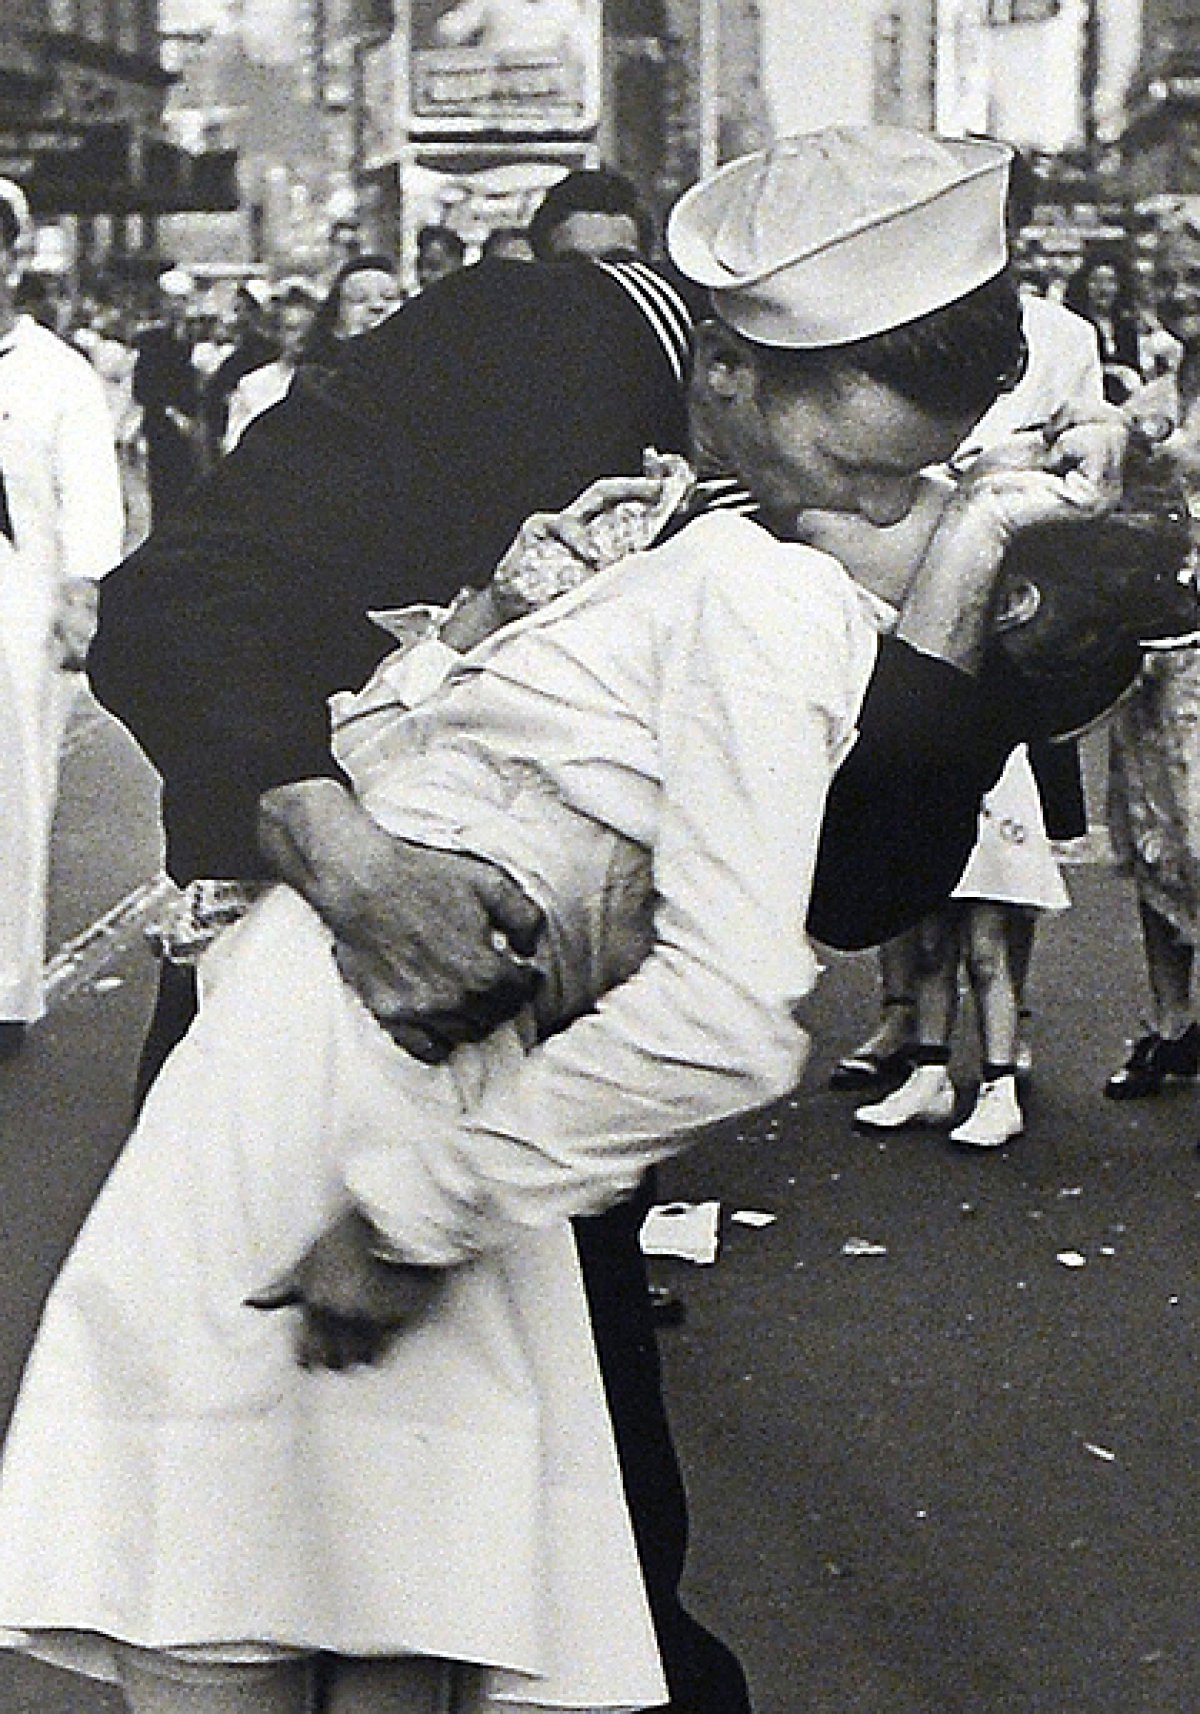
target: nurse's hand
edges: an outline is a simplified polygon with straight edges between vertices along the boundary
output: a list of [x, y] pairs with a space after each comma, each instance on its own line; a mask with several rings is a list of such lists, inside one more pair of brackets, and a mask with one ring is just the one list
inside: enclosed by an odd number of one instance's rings
[[245, 1300], [247, 1307], [263, 1311], [298, 1310], [292, 1337], [296, 1359], [302, 1368], [341, 1370], [380, 1362], [398, 1335], [432, 1308], [439, 1296], [444, 1276], [441, 1272], [377, 1259], [378, 1233], [362, 1215], [352, 1208], [318, 1237], [295, 1266]]

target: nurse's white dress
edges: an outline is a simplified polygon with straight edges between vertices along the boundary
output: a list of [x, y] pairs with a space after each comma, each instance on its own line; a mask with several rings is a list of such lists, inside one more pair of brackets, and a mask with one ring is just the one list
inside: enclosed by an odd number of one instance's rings
[[[840, 566], [808, 549], [780, 545], [746, 519], [714, 515], [475, 649], [421, 709], [397, 719], [382, 681], [342, 710], [341, 752], [369, 809], [388, 827], [502, 862], [545, 910], [550, 932], [543, 1003], [560, 1029], [534, 1048], [529, 1018], [431, 1069], [402, 1054], [338, 978], [326, 930], [296, 894], [276, 887], [204, 956], [201, 1015], [161, 1076], [51, 1295], [22, 1390], [0, 1479], [0, 1623], [11, 1642], [88, 1672], [111, 1674], [110, 1637], [149, 1647], [293, 1647], [355, 1655], [420, 1653], [479, 1665], [478, 1708], [643, 1709], [666, 1700], [565, 1214], [606, 1206], [699, 1126], [775, 1098], [799, 1078], [808, 1045], [792, 1014], [818, 972], [803, 926], [826, 788], [848, 747], [874, 656], [874, 631]], [[373, 1369], [303, 1372], [291, 1357], [289, 1316], [245, 1307], [352, 1198], [411, 1260], [451, 1263], [438, 1307]]]

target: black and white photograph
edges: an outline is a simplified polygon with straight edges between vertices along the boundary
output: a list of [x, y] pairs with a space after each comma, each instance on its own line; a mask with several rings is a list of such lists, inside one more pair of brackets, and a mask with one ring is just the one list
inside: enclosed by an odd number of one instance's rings
[[1200, 1520], [1200, 678], [1200, 0], [191, 0], [4, 0], [0, 60], [0, 1714], [1197, 1714], [1200, 1667], [1191, 1585]]

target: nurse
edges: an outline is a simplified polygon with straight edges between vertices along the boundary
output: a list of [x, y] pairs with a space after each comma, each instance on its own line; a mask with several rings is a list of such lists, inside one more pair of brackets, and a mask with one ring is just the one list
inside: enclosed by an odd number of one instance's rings
[[28, 1025], [42, 1015], [49, 846], [62, 738], [95, 622], [97, 582], [121, 557], [124, 522], [119, 468], [103, 383], [85, 358], [27, 314], [18, 314], [14, 300], [31, 227], [27, 200], [17, 184], [0, 179], [0, 707], [4, 708], [0, 766], [5, 812], [0, 829], [0, 1059], [19, 1052]]

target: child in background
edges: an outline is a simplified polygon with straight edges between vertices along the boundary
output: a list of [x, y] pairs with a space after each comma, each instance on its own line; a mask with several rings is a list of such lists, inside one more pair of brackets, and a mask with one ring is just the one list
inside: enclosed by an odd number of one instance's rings
[[914, 986], [917, 1038], [911, 1053], [913, 1067], [904, 1084], [883, 1099], [855, 1110], [856, 1126], [879, 1132], [950, 1123], [957, 1096], [949, 1074], [950, 1044], [958, 1009], [960, 964], [965, 964], [975, 1007], [980, 1042], [981, 1078], [974, 1109], [950, 1134], [951, 1141], [970, 1147], [999, 1148], [1025, 1129], [1017, 1088], [1021, 1017], [1019, 988], [1010, 953], [1012, 918], [1065, 909], [1070, 901], [1043, 824], [1041, 807], [1025, 747], [1019, 747], [981, 808], [979, 837], [964, 875], [947, 905], [924, 920], [917, 929]]

